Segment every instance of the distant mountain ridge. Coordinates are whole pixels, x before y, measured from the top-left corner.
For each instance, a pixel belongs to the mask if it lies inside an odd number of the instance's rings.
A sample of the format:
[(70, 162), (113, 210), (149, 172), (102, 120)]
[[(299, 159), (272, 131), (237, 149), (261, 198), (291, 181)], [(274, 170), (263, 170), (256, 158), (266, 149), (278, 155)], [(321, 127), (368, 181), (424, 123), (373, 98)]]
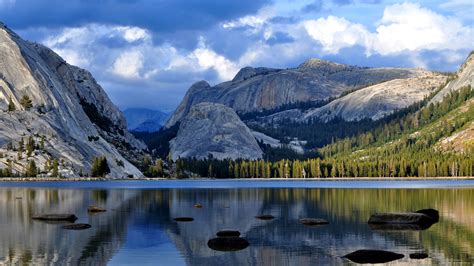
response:
[(335, 63), (318, 59), (310, 59), (295, 68), (285, 69), (257, 68), (247, 67), (240, 70), (232, 81), (223, 82), (212, 87), (205, 81), (199, 81), (192, 85), (177, 108), (166, 123), (166, 127), (170, 127), (181, 120), (187, 113), (193, 105), (202, 102), (209, 102), (220, 103), (232, 108), (238, 113), (245, 113), (275, 108), (292, 103), (314, 101), (321, 101), (336, 97), (346, 92), (390, 80), (411, 78), (426, 75), (427, 71), (419, 69), (385, 68), (375, 68), (361, 67)]
[(155, 110), (143, 108), (128, 108), (123, 111), (127, 121), (127, 126), (129, 131), (146, 132), (155, 132), (159, 130), (166, 122), (170, 114), (163, 112), (159, 110)]

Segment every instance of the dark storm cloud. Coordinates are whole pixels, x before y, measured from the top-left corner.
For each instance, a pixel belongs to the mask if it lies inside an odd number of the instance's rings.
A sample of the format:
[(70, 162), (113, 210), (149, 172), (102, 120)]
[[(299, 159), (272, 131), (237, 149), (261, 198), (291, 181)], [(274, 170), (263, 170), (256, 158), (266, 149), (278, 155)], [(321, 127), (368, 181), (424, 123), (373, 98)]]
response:
[(270, 2), (270, 0), (222, 0), (218, 1), (212, 0), (33, 0), (17, 0), (12, 4), (0, 9), (0, 18), (11, 27), (15, 29), (22, 29), (30, 27), (53, 27), (76, 26), (92, 22), (96, 23), (126, 25), (132, 25), (146, 28), (158, 32), (172, 32), (180, 30), (190, 30), (203, 29), (220, 21), (232, 19), (255, 12), (264, 5)]

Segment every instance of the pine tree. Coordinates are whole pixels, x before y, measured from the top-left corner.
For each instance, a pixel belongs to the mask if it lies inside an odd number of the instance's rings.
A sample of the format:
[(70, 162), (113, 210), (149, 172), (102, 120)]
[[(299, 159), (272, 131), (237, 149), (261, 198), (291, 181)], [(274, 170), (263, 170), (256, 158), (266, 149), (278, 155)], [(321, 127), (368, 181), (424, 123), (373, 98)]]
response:
[(59, 177), (59, 163), (58, 159), (54, 159), (53, 161), (52, 168), (52, 176), (55, 177)]
[(9, 97), (8, 110), (8, 112), (12, 112), (16, 110), (15, 104), (13, 102), (11, 97)]
[(100, 156), (94, 158), (91, 171), (91, 175), (95, 177), (103, 177), (107, 174), (110, 173), (110, 169), (108, 165), (107, 160), (104, 156)]
[(20, 98), (20, 103), (25, 109), (26, 110), (27, 110), (33, 106), (32, 103), (32, 102), (28, 95), (23, 95), (21, 99)]
[(25, 175), (27, 177), (36, 177), (37, 175), (37, 169), (35, 161), (31, 160), (30, 160), (27, 167)]
[(26, 146), (27, 157), (30, 157), (35, 148), (35, 142), (32, 136), (31, 135), (28, 139)]

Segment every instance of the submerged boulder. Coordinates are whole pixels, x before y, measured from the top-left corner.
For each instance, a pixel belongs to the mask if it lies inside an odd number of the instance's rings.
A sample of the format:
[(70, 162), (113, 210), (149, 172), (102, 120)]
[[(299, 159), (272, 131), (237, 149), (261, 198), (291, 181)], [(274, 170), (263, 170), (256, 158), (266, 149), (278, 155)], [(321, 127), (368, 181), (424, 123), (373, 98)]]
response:
[(219, 237), (211, 239), (208, 242), (208, 247), (214, 250), (221, 251), (238, 251), (246, 248), (249, 246), (249, 242), (245, 239), (240, 237)]
[(216, 236), (221, 237), (238, 237), (240, 236), (240, 232), (236, 230), (235, 230), (225, 229), (227, 230), (222, 230), (216, 233)]
[(378, 250), (358, 250), (356, 251), (351, 253), (344, 256), (343, 258), (349, 259), (351, 261), (357, 263), (364, 264), (385, 263), (400, 259), (404, 257), (404, 255), (388, 251)]
[(35, 220), (48, 221), (71, 221), (73, 222), (78, 219), (74, 214), (40, 214), (32, 216), (34, 217), (31, 218)]
[(73, 230), (83, 230), (91, 228), (91, 225), (89, 224), (79, 223), (77, 224), (70, 224), (62, 226), (62, 229)]
[(326, 220), (318, 218), (303, 218), (299, 220), (300, 222), (301, 223), (305, 225), (323, 225), (328, 224), (330, 223)]
[(106, 212), (106, 209), (96, 206), (89, 206), (88, 208), (88, 212), (96, 213), (99, 212)]
[(409, 254), (410, 259), (424, 259), (428, 258), (428, 254), (424, 253), (411, 253), (413, 254)]
[(425, 230), (431, 227), (432, 224), (387, 224), (369, 223), (369, 226), (372, 230), (377, 231), (418, 231)]
[(275, 218), (273, 215), (267, 214), (261, 214), (263, 215), (258, 215), (254, 217), (261, 220), (271, 220)]
[(410, 224), (419, 225), (423, 227), (428, 227), (435, 223), (439, 221), (439, 216), (438, 211), (431, 209), (425, 209), (414, 212), (394, 213), (377, 213), (372, 215), (369, 219), (368, 224)]
[(194, 218), (190, 217), (178, 217), (174, 218), (174, 221), (181, 222), (189, 222), (194, 221)]
[(435, 223), (439, 221), (439, 212), (437, 210), (433, 209), (422, 209), (415, 212), (417, 213), (421, 213), (426, 215), (433, 219), (433, 220)]

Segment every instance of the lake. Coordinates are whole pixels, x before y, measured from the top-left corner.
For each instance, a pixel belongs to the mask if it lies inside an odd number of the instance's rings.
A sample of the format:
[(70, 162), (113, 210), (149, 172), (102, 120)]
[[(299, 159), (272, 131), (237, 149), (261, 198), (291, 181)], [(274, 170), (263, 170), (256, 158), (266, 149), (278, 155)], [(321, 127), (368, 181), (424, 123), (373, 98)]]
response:
[[(474, 262), (474, 180), (358, 181), (300, 181), (215, 180), (178, 181), (152, 181), (60, 182), (0, 182), (0, 264), (163, 265), (309, 265), (342, 264), (350, 261), (341, 257), (358, 249), (378, 249), (404, 254), (397, 262), (405, 264), (447, 264), (464, 263), (471, 266)], [(436, 208), (440, 214), (440, 221), (425, 230), (390, 230), (372, 229), (366, 222), (374, 212), (413, 211), (424, 208)], [(237, 229), (250, 244), (247, 248), (237, 251), (217, 251), (208, 247), (207, 242), (221, 229)], [(37, 213), (74, 213), (78, 218), (77, 223), (89, 223), (91, 229), (76, 231), (61, 229), (62, 224), (47, 223), (30, 219)], [(322, 218), (329, 221), (329, 225), (309, 226), (299, 223), (299, 219), (306, 217)], [(92, 214), (86, 212), (89, 204), (106, 208), (107, 212)], [(420, 260), (410, 259), (409, 253), (428, 253), (428, 258)], [(182, 216), (194, 217), (193, 222), (177, 222), (172, 219)], [(272, 214), (274, 220), (259, 220), (254, 217), (260, 214)], [(194, 208), (198, 202), (203, 208)]]

